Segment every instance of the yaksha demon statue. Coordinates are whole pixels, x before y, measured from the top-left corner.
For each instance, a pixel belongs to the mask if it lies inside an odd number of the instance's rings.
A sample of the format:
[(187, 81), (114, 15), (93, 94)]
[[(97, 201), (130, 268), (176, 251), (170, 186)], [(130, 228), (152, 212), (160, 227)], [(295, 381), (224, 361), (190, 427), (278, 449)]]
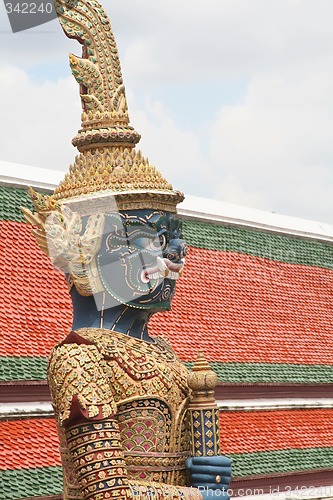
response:
[(148, 322), (153, 313), (169, 309), (176, 282), (182, 271), (187, 248), (182, 235), (182, 226), (176, 215), (176, 205), (184, 199), (134, 147), (141, 138), (129, 124), (127, 106), (117, 50), (109, 21), (100, 5), (94, 0), (55, 0), (59, 20), (67, 36), (76, 39), (83, 47), (83, 57), (69, 56), (72, 73), (79, 84), (83, 110), (82, 128), (72, 142), (80, 152), (70, 170), (52, 196), (43, 196), (31, 190), (36, 213), (23, 209), (27, 220), (35, 226), (34, 233), (40, 246), (51, 258), (54, 264), (65, 272), (73, 303), (73, 331), (53, 349), (49, 363), (48, 378), (59, 431), (64, 480), (64, 500), (145, 499), (201, 499), (209, 497), (225, 497), (230, 479), (230, 459), (216, 455), (191, 458), (191, 420), (187, 410), (190, 398), (186, 369), (165, 340), (148, 336)]

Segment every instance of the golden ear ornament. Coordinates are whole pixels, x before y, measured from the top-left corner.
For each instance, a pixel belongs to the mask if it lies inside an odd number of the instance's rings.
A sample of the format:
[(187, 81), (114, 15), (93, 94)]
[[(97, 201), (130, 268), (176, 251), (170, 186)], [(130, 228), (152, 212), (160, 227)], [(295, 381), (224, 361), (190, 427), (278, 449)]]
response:
[[(103, 290), (102, 285), (99, 280), (95, 261), (95, 257), (100, 249), (105, 222), (104, 213), (95, 213), (89, 216), (83, 230), (81, 215), (65, 206), (56, 206), (51, 203), (52, 209), (48, 206), (46, 201), (48, 197), (43, 197), (45, 211), (41, 214), (34, 214), (26, 208), (21, 208), (26, 221), (34, 226), (33, 233), (41, 250), (49, 256), (54, 266), (59, 268), (69, 276), (69, 282), (70, 286), (74, 284), (81, 295), (88, 296)], [(36, 199), (40, 200), (38, 193), (33, 192), (32, 196), (36, 195)]]

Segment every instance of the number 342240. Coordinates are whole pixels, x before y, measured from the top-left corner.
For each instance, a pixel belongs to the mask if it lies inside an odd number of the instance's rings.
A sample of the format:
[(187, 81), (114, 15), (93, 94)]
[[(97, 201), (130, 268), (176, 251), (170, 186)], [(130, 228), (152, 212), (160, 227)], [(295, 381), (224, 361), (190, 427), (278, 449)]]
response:
[(7, 13), (10, 14), (14, 13), (21, 14), (45, 14), (43, 13), (51, 14), (53, 10), (53, 3), (39, 3), (37, 4), (33, 2), (29, 3), (13, 3), (9, 2), (5, 4)]

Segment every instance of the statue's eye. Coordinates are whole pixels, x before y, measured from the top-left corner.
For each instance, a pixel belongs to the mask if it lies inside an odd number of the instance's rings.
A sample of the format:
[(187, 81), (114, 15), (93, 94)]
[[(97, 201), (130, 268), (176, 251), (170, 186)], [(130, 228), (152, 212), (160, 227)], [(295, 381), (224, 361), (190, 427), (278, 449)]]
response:
[(159, 234), (159, 240), (160, 248), (163, 250), (165, 248), (166, 244), (166, 238), (165, 234), (161, 234), (160, 236)]
[(153, 237), (146, 237), (138, 238), (134, 240), (131, 242), (131, 246), (135, 247), (138, 249), (144, 249), (148, 251), (159, 252), (161, 252), (161, 244), (160, 237), (156, 235), (153, 239)]
[(145, 246), (146, 249), (152, 251), (161, 251), (165, 244), (165, 237), (162, 235), (151, 239), (147, 239), (147, 243)]
[(177, 252), (169, 252), (166, 257), (171, 261), (177, 261), (179, 258), (179, 256)]

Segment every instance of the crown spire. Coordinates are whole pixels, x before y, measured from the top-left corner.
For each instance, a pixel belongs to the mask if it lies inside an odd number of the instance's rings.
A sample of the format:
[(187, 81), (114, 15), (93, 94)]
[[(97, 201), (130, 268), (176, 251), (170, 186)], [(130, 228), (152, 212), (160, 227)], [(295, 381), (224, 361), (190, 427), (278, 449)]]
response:
[(70, 53), (69, 57), (72, 73), (80, 87), (80, 94), (82, 106), (82, 128), (73, 140), (73, 145), (82, 151), (96, 147), (111, 145), (134, 147), (141, 137), (129, 124), (128, 109), (117, 47), (108, 17), (100, 4), (94, 0), (55, 0), (55, 7), (61, 25), (66, 35), (70, 38), (76, 39), (82, 46), (82, 57), (78, 57)]
[(77, 40), (82, 46), (82, 57), (70, 54), (70, 64), (73, 75), (79, 84), (82, 107), (82, 127), (72, 141), (80, 153), (70, 167), (69, 171), (51, 196), (39, 196), (33, 193), (33, 200), (36, 211), (44, 217), (55, 210), (61, 210), (62, 205), (78, 203), (86, 207), (97, 198), (114, 195), (119, 210), (153, 209), (176, 212), (176, 205), (184, 199), (184, 195), (178, 191), (174, 191), (171, 185), (161, 174), (135, 147), (141, 137), (129, 124), (129, 118), (117, 47), (108, 17), (100, 4), (95, 0), (55, 0), (55, 7), (61, 26), (68, 37)]

